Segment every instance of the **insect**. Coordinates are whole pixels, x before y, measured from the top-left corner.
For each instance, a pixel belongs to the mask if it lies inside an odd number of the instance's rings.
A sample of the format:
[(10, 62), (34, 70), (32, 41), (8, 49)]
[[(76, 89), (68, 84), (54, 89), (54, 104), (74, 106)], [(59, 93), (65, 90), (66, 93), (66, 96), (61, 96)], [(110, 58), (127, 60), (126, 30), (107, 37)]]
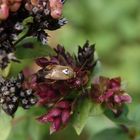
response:
[(44, 75), (45, 73), (45, 77), (46, 79), (55, 80), (68, 80), (75, 77), (76, 74), (73, 69), (69, 66), (55, 65), (50, 65), (46, 66), (46, 67), (43, 71)]
[(62, 14), (63, 2), (64, 1), (58, 0), (49, 0), (50, 13), (53, 18), (55, 19), (59, 19), (60, 18)]

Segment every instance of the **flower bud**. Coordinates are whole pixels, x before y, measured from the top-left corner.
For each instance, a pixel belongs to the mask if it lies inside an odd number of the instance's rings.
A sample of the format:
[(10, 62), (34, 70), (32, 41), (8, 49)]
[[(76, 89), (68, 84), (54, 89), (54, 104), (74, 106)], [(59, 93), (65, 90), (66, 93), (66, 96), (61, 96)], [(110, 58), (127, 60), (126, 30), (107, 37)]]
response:
[(56, 106), (57, 107), (63, 109), (69, 109), (70, 107), (71, 106), (69, 101), (61, 101), (57, 103)]
[(37, 118), (38, 121), (42, 123), (53, 122), (54, 121), (53, 117), (50, 117), (46, 114), (43, 115)]
[(60, 109), (56, 108), (53, 109), (49, 112), (47, 116), (50, 117), (57, 117), (61, 115), (61, 113), (62, 113)]
[(20, 2), (15, 2), (15, 3), (9, 6), (9, 8), (11, 12), (15, 12), (20, 8), (21, 4)]
[(56, 118), (56, 120), (55, 118), (50, 127), (50, 134), (51, 134), (59, 130), (61, 126), (61, 119), (60, 118)]
[(8, 18), (9, 14), (9, 8), (7, 4), (1, 4), (0, 7), (0, 20), (4, 20)]
[(46, 114), (41, 116), (37, 118), (38, 121), (43, 123), (52, 122), (54, 121), (54, 118), (58, 117), (59, 118), (62, 112), (60, 109), (56, 108), (53, 109)]
[(122, 102), (127, 103), (131, 103), (132, 101), (132, 100), (131, 96), (126, 93), (121, 96), (120, 97)]
[(131, 96), (126, 93), (121, 87), (121, 81), (120, 77), (110, 79), (105, 77), (99, 77), (99, 79), (95, 81), (91, 89), (90, 95), (93, 101), (97, 102), (98, 103), (102, 103), (107, 107), (113, 111), (115, 113), (117, 112), (117, 108), (118, 109), (125, 103), (131, 103), (132, 99)]
[(70, 111), (68, 110), (63, 110), (62, 113), (61, 117), (63, 125), (64, 123), (64, 125), (69, 121), (71, 114), (70, 116)]
[(46, 67), (48, 64), (48, 59), (44, 57), (42, 57), (37, 59), (36, 58), (36, 62), (38, 66), (42, 67)]
[(61, 0), (49, 0), (49, 5), (51, 13), (51, 16), (55, 19), (59, 19), (61, 17), (62, 13), (63, 3), (62, 4)]

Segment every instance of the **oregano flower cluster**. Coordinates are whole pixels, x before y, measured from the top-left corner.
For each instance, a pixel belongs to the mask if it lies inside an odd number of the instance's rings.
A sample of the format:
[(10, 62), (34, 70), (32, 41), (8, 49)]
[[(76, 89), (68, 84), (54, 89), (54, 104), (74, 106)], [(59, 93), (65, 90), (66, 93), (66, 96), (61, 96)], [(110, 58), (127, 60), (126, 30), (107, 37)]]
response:
[[(53, 2), (52, 0), (51, 1), (47, 0), (43, 1), (21, 0), (15, 0), (17, 1), (9, 0), (1, 0), (0, 3), (0, 53), (1, 55), (0, 68), (4, 69), (8, 64), (11, 60), (16, 61), (18, 61), (15, 56), (14, 54), (15, 48), (15, 46), (19, 41), (28, 36), (33, 36), (38, 38), (38, 40), (45, 44), (47, 43), (47, 39), (48, 35), (45, 31), (46, 29), (49, 30), (55, 30), (67, 23), (66, 19), (65, 18), (61, 18), (63, 3), (65, 1), (58, 0), (60, 1), (57, 0)], [(14, 11), (11, 11), (11, 6), (12, 8), (14, 4)], [(5, 5), (4, 7), (2, 6)]]
[(132, 99), (130, 95), (128, 95), (128, 93), (122, 88), (121, 87), (121, 79), (120, 77), (116, 77), (111, 79), (110, 78), (101, 76), (102, 77), (100, 77), (94, 81), (94, 83), (92, 84), (90, 96), (91, 96), (92, 100), (96, 102), (96, 103), (105, 104), (103, 105), (110, 109), (115, 113), (118, 113), (117, 110), (118, 112), (123, 103), (131, 103)]
[[(58, 44), (55, 48), (51, 48), (48, 44), (49, 35), (46, 30), (55, 30), (67, 23), (66, 19), (62, 17), (62, 13), (64, 1), (62, 0), (0, 0), (0, 69), (3, 71), (9, 68), (9, 73), (4, 77), (2, 72), (0, 79), (0, 103), (2, 108), (8, 115), (16, 117), (16, 112), (19, 106), (26, 110), (33, 106), (37, 108), (45, 108), (46, 110), (44, 114), (40, 114), (40, 116), (36, 116), (36, 120), (42, 123), (50, 123), (50, 132), (51, 134), (67, 126), (73, 120), (74, 116), (79, 117), (80, 112), (77, 113), (77, 104), (80, 99), (82, 103), (86, 100), (92, 104), (101, 104), (102, 109), (106, 108), (110, 110), (115, 114), (123, 112), (123, 105), (127, 103), (131, 103), (131, 97), (121, 86), (121, 78), (110, 78), (99, 76), (97, 79), (94, 73), (99, 61), (95, 53), (95, 44), (91, 44), (87, 40), (83, 46), (79, 46), (77, 54), (72, 54), (64, 49), (66, 48)], [(27, 66), (30, 71), (34, 69), (27, 64), (29, 59), (39, 67), (39, 70), (30, 73), (26, 72)], [(21, 52), (17, 51), (20, 47), (23, 52), (22, 59), (19, 58)], [(33, 52), (29, 56), (23, 53), (28, 50)], [(39, 43), (38, 44), (34, 43), (33, 38)], [(40, 53), (40, 48), (43, 51)], [(52, 55), (48, 52), (52, 52)], [(13, 70), (13, 66), (16, 70)], [(20, 67), (17, 66), (19, 63)]]

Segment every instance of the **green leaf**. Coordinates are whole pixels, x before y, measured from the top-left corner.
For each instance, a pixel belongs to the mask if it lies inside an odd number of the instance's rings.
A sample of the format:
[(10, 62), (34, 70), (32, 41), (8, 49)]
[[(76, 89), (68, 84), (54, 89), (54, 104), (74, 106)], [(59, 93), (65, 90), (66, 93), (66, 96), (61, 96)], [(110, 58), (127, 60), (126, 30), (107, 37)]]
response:
[(0, 75), (4, 77), (7, 77), (9, 74), (11, 66), (11, 64), (9, 64), (4, 70), (0, 69)]
[(40, 43), (36, 37), (26, 37), (26, 38), (20, 41), (16, 46), (16, 50), (15, 54), (17, 58), (22, 59), (28, 59), (40, 57), (46, 56), (55, 55), (55, 53), (53, 49), (47, 45), (43, 45), (41, 42)]
[(33, 61), (32, 59), (24, 59), (20, 60), (20, 62), (21, 63), (11, 62), (11, 66), (10, 70), (9, 77), (14, 76), (18, 76), (16, 75), (20, 72), (26, 67), (31, 65)]
[(79, 136), (82, 131), (88, 119), (92, 105), (92, 103), (89, 99), (85, 97), (82, 97), (78, 99), (76, 109), (75, 107), (75, 112), (74, 112), (72, 120), (72, 124), (76, 131)]
[(129, 111), (127, 106), (125, 105), (124, 104), (122, 113), (118, 116), (117, 116), (109, 109), (105, 109), (105, 112), (104, 113), (109, 119), (118, 124), (123, 124), (130, 125), (134, 124), (134, 121), (130, 120), (127, 115), (128, 115), (128, 113)]
[(135, 122), (133, 126), (138, 129), (140, 130), (140, 110), (139, 112), (140, 108), (140, 105), (136, 103), (132, 104), (131, 104), (129, 112), (128, 117)]
[(103, 114), (104, 111), (103, 110), (100, 104), (93, 104), (91, 110), (90, 109), (90, 114), (91, 118), (93, 116), (95, 116)]
[(127, 133), (121, 129), (117, 128), (108, 128), (110, 129), (106, 129), (98, 133), (91, 138), (91, 140), (112, 140), (110, 139), (117, 140), (130, 140), (130, 139)]
[(12, 130), (8, 138), (8, 140), (15, 140), (15, 138), (22, 140), (30, 140), (28, 139), (35, 140), (40, 140), (44, 139), (48, 134), (49, 136), (49, 132), (48, 125), (46, 124), (44, 125), (37, 122), (35, 118), (37, 116), (35, 115), (36, 109), (40, 112), (40, 108), (38, 109), (39, 108), (34, 109), (36, 108), (31, 108), (31, 110), (27, 111), (29, 110), (25, 111), (24, 109), (20, 108), (18, 108), (18, 109), (13, 120), (13, 123)]
[(1, 110), (0, 119), (0, 140), (6, 140), (8, 137), (10, 133), (11, 129), (11, 122), (10, 124), (11, 118), (9, 116), (2, 111)]

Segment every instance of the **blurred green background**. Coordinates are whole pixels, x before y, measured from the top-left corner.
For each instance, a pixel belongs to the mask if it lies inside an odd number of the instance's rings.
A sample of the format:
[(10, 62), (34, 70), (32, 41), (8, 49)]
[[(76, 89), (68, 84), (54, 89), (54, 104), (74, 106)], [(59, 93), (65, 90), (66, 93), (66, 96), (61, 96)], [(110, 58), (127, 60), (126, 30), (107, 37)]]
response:
[[(50, 44), (53, 44), (54, 46), (59, 43), (65, 46), (72, 53), (77, 51), (77, 46), (84, 44), (86, 40), (96, 44), (96, 50), (98, 54), (100, 60), (102, 64), (102, 70), (100, 74), (111, 77), (118, 76), (122, 77), (127, 87), (128, 93), (133, 96), (133, 102), (137, 104), (140, 103), (140, 1), (138, 0), (67, 0), (67, 1), (64, 7), (64, 16), (68, 19), (69, 23), (60, 30), (51, 32), (51, 37)], [(37, 123), (33, 118), (34, 114), (40, 114), (40, 110), (36, 112), (32, 111), (24, 113), (22, 109), (19, 109), (14, 122), (13, 128), (8, 139), (9, 140), (92, 140), (94, 134), (99, 131), (105, 128), (109, 128), (115, 125), (105, 117), (99, 114), (93, 117), (90, 117), (84, 130), (80, 136), (77, 135), (72, 127), (67, 128), (58, 133), (49, 136), (48, 126)], [(29, 119), (24, 119), (24, 114)]]

